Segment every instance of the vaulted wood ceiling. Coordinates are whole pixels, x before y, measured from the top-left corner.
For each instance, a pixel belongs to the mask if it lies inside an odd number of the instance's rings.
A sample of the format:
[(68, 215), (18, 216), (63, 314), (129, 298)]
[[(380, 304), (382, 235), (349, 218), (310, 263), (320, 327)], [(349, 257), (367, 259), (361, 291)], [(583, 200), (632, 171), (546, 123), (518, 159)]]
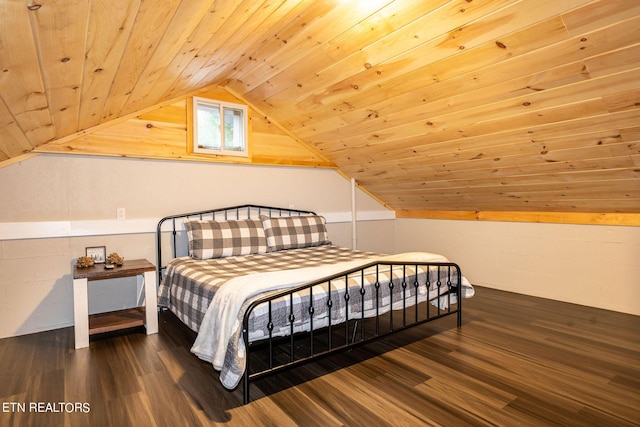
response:
[(282, 0), (278, 1), (250, 0), (0, 0), (0, 163), (68, 137), (208, 87), (219, 86), (243, 100), (294, 138), (306, 143), (375, 196), (396, 210), (460, 211), (515, 211), (640, 213), (640, 1), (634, 0)]

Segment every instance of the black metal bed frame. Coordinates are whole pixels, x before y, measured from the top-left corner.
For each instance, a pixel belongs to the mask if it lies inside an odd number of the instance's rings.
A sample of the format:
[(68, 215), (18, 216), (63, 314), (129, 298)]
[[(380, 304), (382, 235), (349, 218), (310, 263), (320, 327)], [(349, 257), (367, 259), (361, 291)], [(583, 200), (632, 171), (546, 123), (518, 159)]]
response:
[[(449, 262), (416, 262), (376, 261), (286, 290), (276, 292), (252, 302), (244, 314), (242, 334), (246, 352), (246, 364), (243, 379), (243, 399), (245, 405), (250, 399), (250, 384), (258, 379), (340, 352), (380, 339), (394, 333), (451, 315), (457, 315), (457, 328), (462, 326), (462, 275), (459, 265)], [(329, 325), (314, 329), (313, 315), (317, 308), (313, 304), (313, 288), (320, 285), (326, 285), (329, 297), (325, 303), (330, 311), (336, 301), (331, 298), (332, 282), (344, 283), (346, 287), (343, 297), (346, 304), (352, 296), (349, 292), (349, 278), (361, 277), (361, 285), (357, 292), (361, 294), (376, 290), (376, 314), (372, 317), (364, 317), (364, 298), (361, 298), (363, 306), (359, 317), (349, 319), (347, 309), (345, 322), (335, 325), (331, 325), (331, 315), (327, 316)], [(157, 228), (157, 263), (159, 284), (166, 266), (162, 259), (163, 225), (170, 220), (172, 258), (177, 257), (178, 219), (237, 219), (252, 218), (262, 214), (270, 216), (289, 216), (313, 214), (309, 211), (252, 205), (242, 205), (229, 208), (215, 209), (170, 216), (161, 219)], [(445, 308), (425, 302), (419, 303), (418, 287), (424, 285), (429, 289), (433, 284), (428, 273), (424, 283), (419, 283), (416, 275), (407, 274), (407, 267), (411, 267), (417, 272), (418, 268), (437, 269), (437, 299), (446, 298), (448, 303)], [(272, 302), (283, 297), (290, 299), (288, 320), (292, 332), (286, 337), (274, 337), (272, 333), (273, 327), (271, 320)], [(249, 322), (252, 313), (257, 307), (267, 305), (270, 321), (267, 327), (269, 336), (259, 342), (249, 342)], [(294, 333), (293, 297), (308, 292), (310, 304), (307, 309), (310, 321), (309, 329), (303, 333)], [(381, 286), (387, 286), (390, 296), (397, 285), (401, 286), (402, 308), (381, 313), (379, 294)], [(366, 289), (364, 276), (373, 270), (375, 275), (373, 289)], [(387, 271), (390, 279), (385, 285), (379, 276)], [(411, 296), (406, 292), (409, 287), (415, 288)], [(451, 294), (456, 295), (456, 302), (452, 303)], [(392, 279), (394, 271), (399, 280)]]

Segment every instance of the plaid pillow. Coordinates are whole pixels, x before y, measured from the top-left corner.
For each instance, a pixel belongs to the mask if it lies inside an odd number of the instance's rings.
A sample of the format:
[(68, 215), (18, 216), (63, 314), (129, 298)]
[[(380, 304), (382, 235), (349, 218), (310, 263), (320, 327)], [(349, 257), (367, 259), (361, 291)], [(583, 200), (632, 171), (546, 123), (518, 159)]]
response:
[(269, 217), (261, 215), (262, 222), (267, 240), (268, 251), (274, 251), (323, 245), (331, 243), (328, 238), (324, 217), (312, 215), (308, 216), (276, 217)]
[(259, 219), (245, 219), (241, 220), (215, 221), (211, 220), (197, 220), (185, 221), (185, 227), (188, 235), (189, 251), (190, 256), (197, 259), (206, 259), (262, 253), (268, 252), (265, 235), (262, 223)]

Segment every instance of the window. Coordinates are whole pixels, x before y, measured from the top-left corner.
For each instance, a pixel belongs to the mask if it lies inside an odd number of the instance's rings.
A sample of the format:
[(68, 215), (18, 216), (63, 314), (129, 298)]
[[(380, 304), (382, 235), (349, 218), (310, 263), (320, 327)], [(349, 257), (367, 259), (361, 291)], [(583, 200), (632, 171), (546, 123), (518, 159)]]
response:
[(248, 156), (247, 146), (248, 122), (247, 106), (197, 97), (193, 97), (193, 153), (239, 156)]

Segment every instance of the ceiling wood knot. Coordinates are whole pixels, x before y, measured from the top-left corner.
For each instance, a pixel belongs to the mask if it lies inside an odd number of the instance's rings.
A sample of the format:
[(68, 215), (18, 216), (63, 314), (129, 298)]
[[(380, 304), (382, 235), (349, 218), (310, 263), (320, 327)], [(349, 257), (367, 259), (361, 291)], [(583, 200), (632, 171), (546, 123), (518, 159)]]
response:
[(70, 61), (70, 58), (69, 57), (65, 57), (61, 59), (61, 62), (65, 63)]
[(28, 10), (33, 11), (40, 9), (43, 6), (40, 4), (30, 4), (28, 5), (27, 6)]
[(496, 41), (495, 43), (498, 47), (502, 49), (506, 49), (508, 47), (505, 44), (499, 41)]

